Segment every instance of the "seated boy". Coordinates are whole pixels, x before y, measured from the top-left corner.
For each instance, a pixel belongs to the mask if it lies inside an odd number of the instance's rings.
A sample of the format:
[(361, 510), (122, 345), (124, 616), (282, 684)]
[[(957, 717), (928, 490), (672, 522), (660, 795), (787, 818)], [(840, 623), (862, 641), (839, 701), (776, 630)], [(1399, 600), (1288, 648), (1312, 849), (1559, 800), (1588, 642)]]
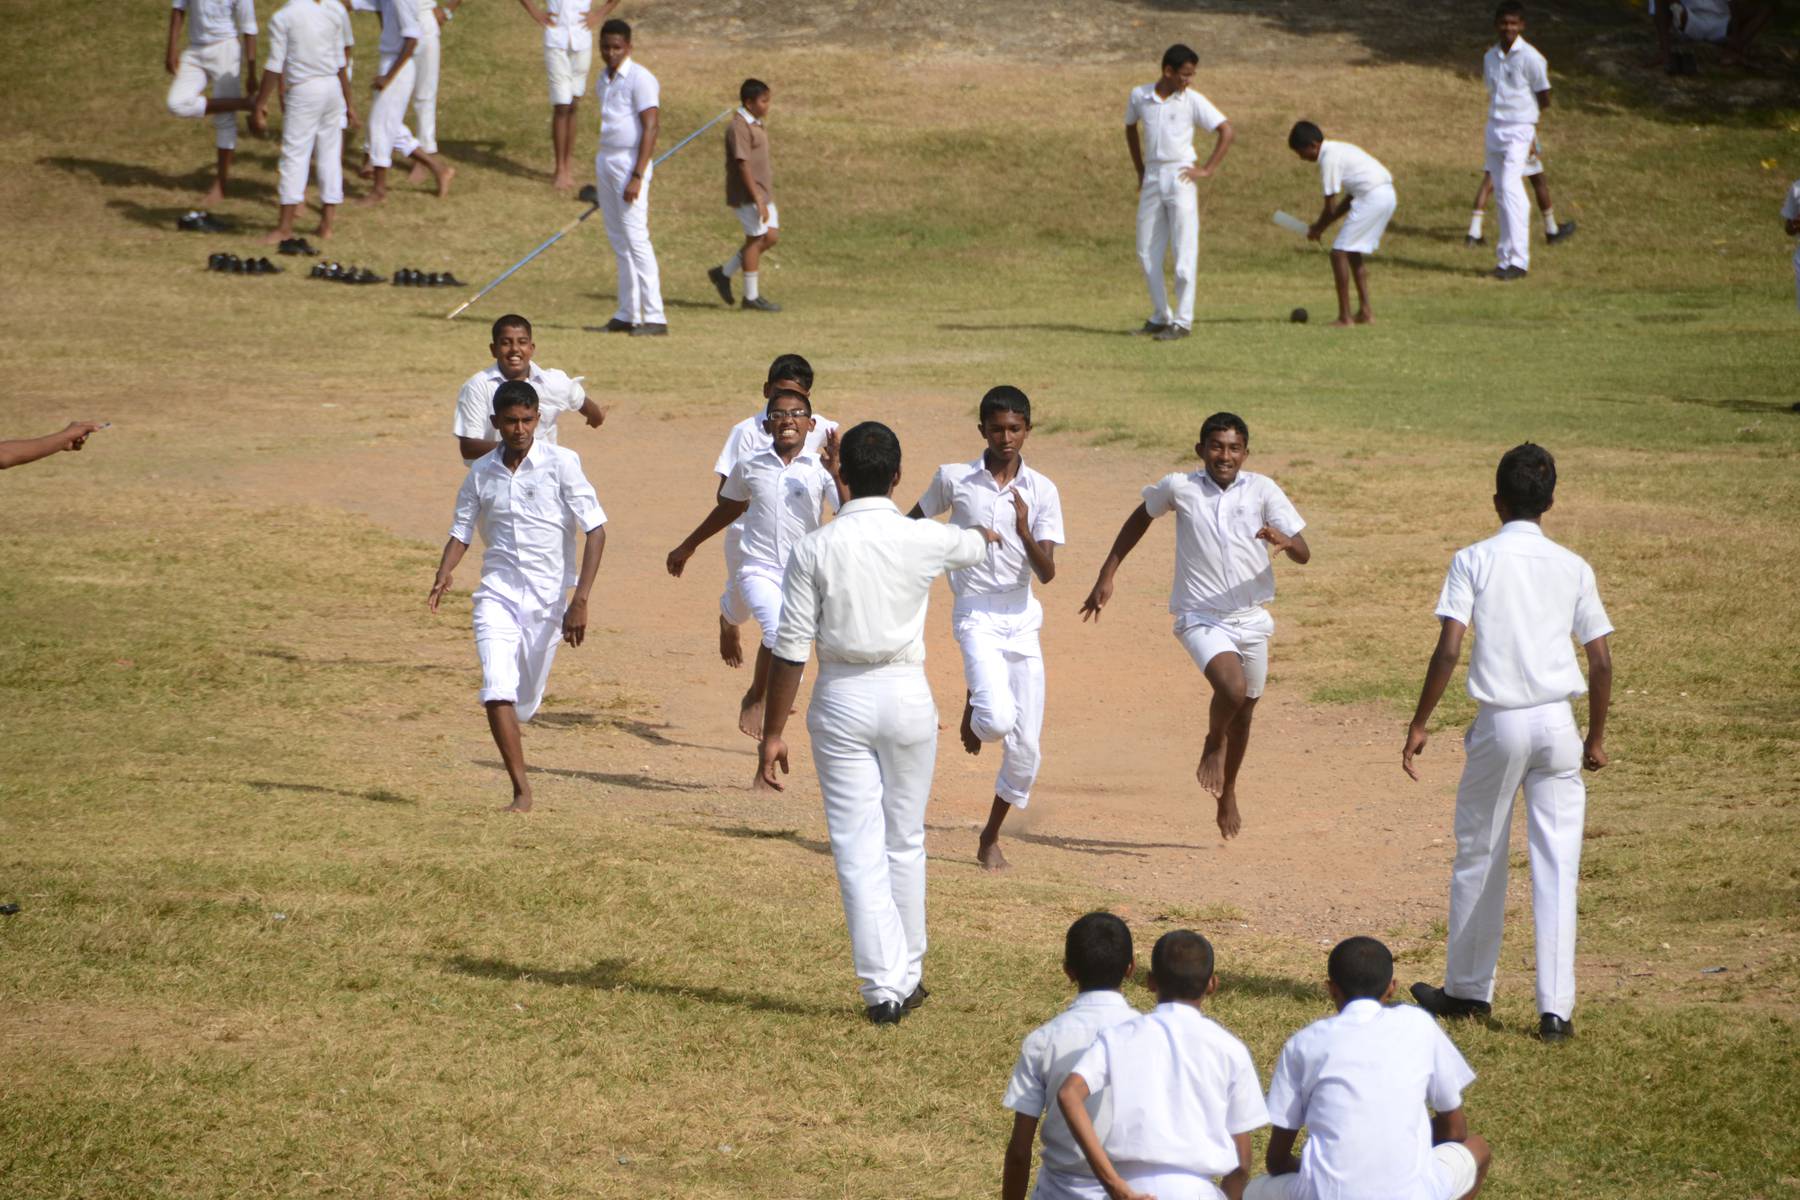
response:
[(505, 314), (493, 323), (489, 350), (495, 362), (472, 375), (459, 391), (453, 428), (464, 463), (468, 465), (497, 446), (489, 416), (492, 400), (498, 388), (507, 381), (520, 380), (530, 383), (541, 400), (537, 440), (558, 445), (557, 414), (563, 411), (578, 411), (590, 427), (601, 426), (606, 414), (582, 389), (582, 377), (571, 377), (561, 370), (539, 367), (533, 360), (535, 349), (530, 321), (518, 314)]
[[(1061, 1112), (1103, 1191), (1080, 1194), (1123, 1200), (1241, 1200), (1251, 1167), (1251, 1133), (1269, 1122), (1255, 1067), (1244, 1044), (1200, 1012), (1203, 999), (1217, 990), (1213, 948), (1203, 936), (1187, 929), (1165, 933), (1153, 948), (1149, 984), (1158, 996), (1158, 1006), (1149, 1013), (1103, 1031), (1078, 1061), (1057, 1094)], [(1112, 1123), (1103, 1140), (1085, 1106), (1090, 1095), (1103, 1089), (1111, 1093)]]
[[(1286, 1042), (1274, 1069), (1267, 1103), (1274, 1127), (1265, 1157), (1270, 1174), (1253, 1180), (1244, 1196), (1249, 1200), (1454, 1200), (1476, 1195), (1485, 1176), (1491, 1152), (1483, 1139), (1468, 1134), (1460, 1093), (1476, 1076), (1428, 1012), (1411, 1006), (1386, 1006), (1394, 991), (1392, 954), (1379, 940), (1355, 936), (1336, 945), (1328, 958), (1328, 991), (1339, 1015), (1313, 1023)], [(1303, 1124), (1309, 1136), (1299, 1159), (1291, 1151)], [(1427, 1121), (1426, 1104), (1436, 1113)]]
[[(1063, 1012), (1033, 1031), (1025, 1039), (1002, 1103), (1015, 1113), (1012, 1134), (1004, 1156), (1002, 1200), (1024, 1200), (1030, 1180), (1032, 1144), (1042, 1121), (1043, 1163), (1035, 1194), (1036, 1200), (1075, 1200), (1101, 1192), (1054, 1099), (1072, 1068), (1101, 1031), (1139, 1016), (1119, 991), (1134, 969), (1131, 935), (1124, 921), (1109, 912), (1091, 912), (1076, 920), (1066, 933), (1063, 972), (1078, 987), (1078, 995)], [(1109, 1092), (1090, 1095), (1085, 1107), (1103, 1141), (1111, 1123)]]

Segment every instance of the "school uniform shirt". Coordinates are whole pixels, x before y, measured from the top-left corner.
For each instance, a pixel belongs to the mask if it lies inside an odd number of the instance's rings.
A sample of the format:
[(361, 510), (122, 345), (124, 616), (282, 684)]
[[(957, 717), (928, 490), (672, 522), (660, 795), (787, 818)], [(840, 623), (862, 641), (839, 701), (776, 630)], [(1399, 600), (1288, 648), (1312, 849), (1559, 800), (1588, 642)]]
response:
[(955, 596), (998, 594), (1029, 587), (1034, 573), (1018, 535), (1016, 513), (1010, 493), (1017, 491), (1025, 501), (1033, 540), (1061, 545), (1065, 541), (1059, 494), (1053, 482), (1021, 461), (1015, 478), (1002, 489), (982, 457), (970, 463), (948, 464), (939, 467), (917, 505), (927, 518), (949, 511), (951, 524), (961, 528), (992, 528), (1003, 540), (988, 546), (983, 563), (950, 573), (951, 590)]
[(1436, 1200), (1430, 1120), (1426, 1106), (1441, 1114), (1460, 1108), (1463, 1091), (1477, 1076), (1431, 1015), (1414, 1006), (1385, 1007), (1373, 999), (1358, 999), (1336, 1015), (1314, 1022), (1287, 1041), (1273, 1069), (1267, 1103), (1270, 1121), (1279, 1128), (1308, 1130), (1299, 1172), (1304, 1194), (1319, 1200)]
[(741, 549), (745, 563), (781, 571), (797, 541), (822, 526), (822, 505), (829, 504), (835, 511), (837, 498), (836, 485), (816, 454), (802, 450), (789, 464), (772, 448), (739, 460), (719, 491), (723, 498), (751, 504), (742, 519)]
[(545, 11), (553, 20), (544, 30), (544, 46), (548, 49), (559, 49), (579, 54), (590, 49), (592, 44), (592, 31), (588, 28), (585, 19), (592, 6), (591, 0), (548, 0)]
[(816, 640), (820, 661), (859, 664), (921, 664), (925, 659), (923, 632), (931, 584), (941, 571), (975, 566), (984, 556), (986, 541), (979, 532), (908, 518), (887, 497), (866, 497), (845, 502), (833, 521), (801, 539), (793, 549), (785, 575), (783, 613), (773, 655), (792, 662), (805, 662)]
[(1593, 570), (1581, 557), (1550, 540), (1534, 520), (1507, 521), (1494, 536), (1458, 551), (1453, 558), (1436, 609), (1437, 617), (1455, 619), (1475, 631), (1467, 682), (1468, 694), (1480, 704), (1504, 708), (1524, 708), (1570, 699), (1588, 690), (1576, 661), (1574, 643), (1584, 644), (1613, 631), (1600, 600)]
[(282, 74), (284, 86), (291, 89), (314, 79), (335, 77), (345, 64), (342, 30), (338, 16), (345, 10), (334, 0), (291, 0), (269, 19), (267, 29), (269, 48), (265, 71)]
[(1267, 1125), (1268, 1116), (1254, 1063), (1242, 1042), (1190, 1004), (1160, 1003), (1149, 1013), (1102, 1031), (1069, 1073), (1083, 1077), (1091, 1091), (1112, 1091), (1112, 1127), (1102, 1144), (1116, 1167), (1166, 1168), (1218, 1178), (1237, 1169), (1240, 1165), (1233, 1137)]
[(1535, 124), (1541, 115), (1535, 94), (1550, 90), (1547, 59), (1521, 36), (1508, 51), (1497, 43), (1489, 48), (1484, 57), (1484, 81), (1490, 96), (1489, 122)]
[(1305, 523), (1280, 487), (1269, 477), (1241, 470), (1228, 489), (1221, 489), (1202, 468), (1189, 474), (1175, 473), (1142, 490), (1145, 509), (1153, 519), (1175, 510), (1178, 514), (1174, 580), (1169, 606), (1171, 613), (1234, 613), (1274, 599), (1274, 571), (1266, 544), (1255, 535), (1266, 524), (1291, 537), (1305, 529)]
[[(715, 462), (714, 472), (728, 478), (740, 460), (771, 448), (774, 440), (765, 428), (766, 407), (759, 407), (756, 412), (733, 426)], [(820, 450), (829, 434), (839, 429), (839, 423), (814, 412), (814, 429), (807, 434), (803, 449), (808, 453), (815, 453)]]
[(467, 545), (478, 531), (485, 546), (482, 565), (482, 585), (523, 599), (529, 597), (546, 606), (561, 602), (563, 590), (578, 583), (579, 562), (567, 553), (573, 527), (589, 533), (607, 520), (574, 452), (536, 440), (516, 469), (509, 471), (503, 461), (504, 445), (475, 460), (458, 491), (450, 537)]
[[(1027, 1117), (1041, 1118), (1042, 1162), (1046, 1168), (1092, 1176), (1091, 1168), (1068, 1128), (1055, 1097), (1072, 1069), (1102, 1031), (1140, 1016), (1118, 990), (1097, 990), (1079, 993), (1064, 1011), (1030, 1033), (1025, 1039), (1002, 1101), (1003, 1107)], [(1091, 1093), (1085, 1107), (1103, 1142), (1112, 1123), (1110, 1088)]]
[(1228, 120), (1203, 94), (1189, 87), (1165, 99), (1156, 92), (1154, 84), (1145, 84), (1131, 90), (1125, 114), (1125, 126), (1140, 125), (1140, 143), (1146, 169), (1160, 165), (1196, 163), (1197, 155), (1193, 144), (1196, 125), (1211, 133)]
[[(759, 199), (765, 204), (772, 204), (772, 166), (766, 125), (740, 105), (729, 123), (725, 137), (726, 169), (726, 204), (733, 208), (756, 204)], [(748, 166), (752, 186), (746, 188), (739, 165), (740, 160)]]
[[(587, 398), (581, 382), (554, 368), (544, 368), (532, 362), (525, 380), (536, 390), (539, 400), (539, 424), (534, 440), (552, 445), (558, 444), (556, 418), (563, 411), (578, 411)], [(491, 422), (493, 395), (505, 379), (497, 364), (492, 364), (468, 378), (459, 391), (453, 429), (454, 436), (480, 440), (497, 440), (498, 435)]]
[(347, 68), (353, 65), (349, 48), (353, 47), (355, 42), (350, 14), (340, 3), (328, 2), (324, 6), (331, 14), (339, 28), (342, 45), (345, 49), (345, 63)]
[(641, 142), (642, 130), (638, 117), (641, 112), (659, 106), (660, 89), (656, 77), (629, 57), (621, 66), (616, 75), (602, 68), (597, 83), (600, 100), (601, 122), (599, 148), (602, 155), (636, 154)]
[(189, 46), (199, 48), (222, 41), (233, 41), (241, 37), (255, 35), (258, 31), (253, 0), (172, 0), (172, 10), (185, 11)]
[(420, 40), (423, 36), (414, 0), (379, 0), (376, 9), (380, 14), (381, 31), (378, 46), (378, 53), (385, 62), (400, 53), (406, 39)]
[(1380, 162), (1361, 148), (1346, 142), (1326, 140), (1321, 143), (1317, 162), (1321, 173), (1323, 194), (1329, 197), (1345, 191), (1354, 198), (1360, 198), (1372, 190), (1392, 184), (1392, 176)]

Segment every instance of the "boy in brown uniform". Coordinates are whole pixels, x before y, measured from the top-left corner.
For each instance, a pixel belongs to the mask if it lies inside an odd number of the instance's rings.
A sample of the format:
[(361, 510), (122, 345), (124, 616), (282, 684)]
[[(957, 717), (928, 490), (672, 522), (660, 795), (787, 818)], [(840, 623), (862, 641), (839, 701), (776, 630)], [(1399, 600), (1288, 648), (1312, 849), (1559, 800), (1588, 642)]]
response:
[(760, 296), (758, 270), (761, 256), (779, 241), (778, 214), (772, 195), (772, 169), (765, 120), (773, 99), (770, 87), (755, 78), (745, 80), (740, 87), (740, 106), (733, 116), (725, 137), (726, 204), (734, 210), (746, 234), (743, 246), (726, 262), (709, 270), (709, 278), (727, 305), (735, 303), (730, 278), (742, 270), (745, 290), (742, 309), (778, 313), (780, 306)]

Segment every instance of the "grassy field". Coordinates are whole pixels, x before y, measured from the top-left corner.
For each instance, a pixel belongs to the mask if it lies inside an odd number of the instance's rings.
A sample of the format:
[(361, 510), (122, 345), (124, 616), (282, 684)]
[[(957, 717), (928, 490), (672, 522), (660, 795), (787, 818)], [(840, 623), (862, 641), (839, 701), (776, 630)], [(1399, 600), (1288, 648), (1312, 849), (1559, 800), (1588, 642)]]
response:
[[(89, 414), (117, 422), (85, 452), (0, 476), (0, 899), (24, 910), (0, 921), (0, 1196), (404, 1196), (967, 1197), (996, 1191), (1006, 1117), (997, 1104), (1019, 1038), (1061, 1004), (1060, 932), (1087, 907), (1130, 903), (1141, 949), (1162, 929), (1191, 923), (1217, 940), (1226, 983), (1214, 1007), (1266, 1069), (1289, 1032), (1323, 1012), (1321, 945), (1243, 930), (1230, 903), (1180, 912), (1067, 878), (933, 871), (932, 1008), (889, 1034), (857, 1019), (833, 877), (809, 830), (709, 830), (590, 805), (527, 821), (497, 820), (453, 781), (470, 726), (467, 630), (415, 619), (436, 548), (393, 536), (359, 510), (355, 475), (321, 470), (312, 505), (275, 505), (244, 480), (351, 449), (440, 438), (448, 395), (480, 358), (485, 320), (510, 307), (533, 315), (539, 338), (609, 365), (594, 389), (643, 408), (730, 411), (774, 351), (800, 347), (828, 376), (834, 412), (866, 416), (1016, 381), (1032, 393), (1047, 432), (1134, 447), (1148, 473), (1182, 459), (1205, 412), (1238, 410), (1313, 526), (1321, 561), (1282, 601), (1309, 651), (1283, 663), (1285, 685), (1321, 704), (1380, 703), (1401, 723), (1429, 649), (1428, 609), (1451, 549), (1485, 534), (1492, 461), (1527, 437), (1556, 451), (1563, 479), (1549, 529), (1595, 564), (1617, 632), (1613, 761), (1591, 792), (1582, 902), (1583, 955), (1641, 983), (1583, 999), (1580, 1040), (1552, 1055), (1519, 1035), (1533, 1017), (1522, 981), (1501, 996), (1502, 1027), (1455, 1033), (1479, 1073), (1470, 1121), (1497, 1146), (1492, 1196), (1800, 1196), (1800, 1158), (1783, 1118), (1799, 1107), (1800, 543), (1800, 332), (1777, 206), (1800, 161), (1793, 73), (1671, 83), (1618, 68), (1644, 48), (1622, 5), (1564, 4), (1538, 37), (1559, 74), (1544, 137), (1560, 215), (1583, 225), (1567, 246), (1535, 249), (1532, 280), (1506, 289), (1477, 277), (1492, 257), (1460, 246), (1480, 163), (1481, 5), (1376, 6), (1364, 23), (1335, 5), (1109, 5), (1059, 23), (1021, 4), (920, 11), (920, 39), (872, 15), (864, 42), (830, 6), (779, 10), (819, 38), (783, 37), (776, 9), (739, 5), (715, 39), (692, 5), (631, 13), (676, 133), (722, 108), (745, 73), (771, 80), (784, 240), (764, 285), (789, 314), (758, 327), (712, 304), (703, 272), (734, 240), (710, 136), (658, 174), (653, 214), (675, 336), (623, 346), (581, 332), (611, 315), (611, 265), (596, 220), (455, 325), (439, 319), (461, 296), (208, 275), (205, 254), (245, 243), (175, 234), (211, 152), (206, 132), (163, 114), (160, 7), (14, 5), (25, 34), (1, 49), (13, 119), (0, 142), (0, 206), (10, 232), (0, 431), (36, 434)], [(403, 189), (382, 212), (346, 211), (333, 257), (489, 278), (578, 211), (551, 192), (536, 35), (511, 5), (470, 5), (448, 32), (440, 137), (461, 172), (445, 204)], [(1241, 131), (1205, 199), (1196, 337), (1163, 347), (1121, 336), (1146, 315), (1129, 243), (1132, 193), (1118, 122), (1125, 92), (1176, 36), (1202, 47), (1202, 86)], [(1374, 270), (1381, 324), (1349, 333), (1286, 323), (1289, 308), (1328, 309), (1328, 266), (1267, 221), (1273, 208), (1311, 214), (1316, 173), (1284, 148), (1297, 116), (1370, 149), (1395, 172), (1402, 206)], [(272, 226), (273, 147), (246, 139), (231, 214), (254, 234)], [(1407, 979), (1441, 969), (1441, 932), (1406, 954)], [(1529, 915), (1517, 914), (1507, 962), (1529, 953)], [(360, 79), (372, 74), (373, 29), (359, 22)], [(1460, 697), (1440, 714), (1441, 740), (1469, 713)], [(77, 45), (48, 33), (75, 21), (94, 31)]]

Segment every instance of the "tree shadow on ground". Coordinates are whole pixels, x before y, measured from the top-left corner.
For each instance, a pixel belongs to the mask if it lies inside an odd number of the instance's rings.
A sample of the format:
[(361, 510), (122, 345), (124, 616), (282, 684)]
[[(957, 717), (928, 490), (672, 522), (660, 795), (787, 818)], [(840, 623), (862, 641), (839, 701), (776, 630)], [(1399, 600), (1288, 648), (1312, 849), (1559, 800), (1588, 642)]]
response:
[(248, 780), (245, 785), (258, 792), (283, 791), (306, 794), (329, 795), (384, 804), (417, 806), (418, 800), (383, 788), (374, 788), (360, 791), (313, 784), (267, 780)]
[(961, 323), (941, 323), (938, 327), (941, 331), (956, 333), (1042, 332), (1049, 333), (1069, 333), (1108, 337), (1130, 337), (1136, 332), (1131, 329), (1087, 326), (1071, 323), (1046, 322), (1042, 323), (1006, 323), (983, 324)]
[(764, 829), (746, 826), (710, 826), (712, 832), (729, 837), (756, 840), (782, 841), (819, 855), (830, 856), (831, 850), (827, 842), (805, 837), (793, 829)]
[(442, 961), (446, 970), (464, 976), (508, 982), (525, 982), (554, 987), (579, 987), (602, 991), (629, 991), (763, 1012), (812, 1017), (844, 1015), (848, 1010), (840, 1006), (805, 1002), (765, 994), (712, 986), (686, 986), (641, 978), (626, 959), (600, 959), (584, 967), (558, 968), (524, 965), (497, 958), (457, 954)]
[(500, 152), (506, 143), (495, 140), (444, 140), (439, 145), (440, 151), (454, 163), (479, 167), (487, 171), (522, 179), (549, 183), (554, 173), (525, 165)]
[(1221, 994), (1239, 994), (1266, 999), (1280, 999), (1327, 1003), (1328, 996), (1322, 983), (1300, 981), (1278, 976), (1220, 970), (1219, 975), (1219, 989)]
[(1148, 858), (1151, 850), (1178, 850), (1199, 851), (1207, 848), (1202, 846), (1180, 843), (1114, 841), (1080, 837), (1040, 834), (1027, 831), (1016, 831), (1008, 834), (1013, 840), (1079, 853), (1100, 856), (1125, 856)]

